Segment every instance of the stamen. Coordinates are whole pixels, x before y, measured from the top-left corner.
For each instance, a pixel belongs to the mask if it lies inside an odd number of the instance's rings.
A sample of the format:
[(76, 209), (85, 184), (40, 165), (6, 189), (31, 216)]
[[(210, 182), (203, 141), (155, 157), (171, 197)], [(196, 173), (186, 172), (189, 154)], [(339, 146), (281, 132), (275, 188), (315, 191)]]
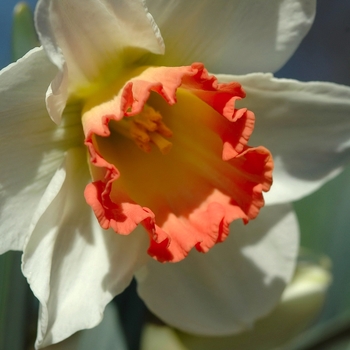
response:
[(159, 133), (153, 132), (154, 133), (150, 133), (150, 137), (153, 143), (158, 147), (162, 154), (166, 154), (169, 153), (172, 147), (172, 143), (167, 140), (160, 135)]
[(158, 130), (157, 128), (158, 133), (159, 133), (164, 136), (167, 137), (171, 137), (173, 134), (171, 130), (172, 129), (169, 129), (161, 120), (158, 124)]
[(133, 140), (138, 147), (143, 151), (147, 153), (151, 151), (151, 142), (158, 147), (162, 154), (166, 154), (172, 149), (172, 143), (164, 138), (172, 137), (172, 131), (163, 123), (161, 114), (148, 105), (145, 105), (141, 113), (134, 116), (125, 116), (122, 120), (110, 123), (110, 127), (124, 136)]
[(146, 129), (142, 127), (141, 127), (133, 121), (130, 121), (130, 127), (129, 131), (132, 138), (133, 139), (135, 139), (145, 143), (150, 142), (150, 138), (148, 133)]

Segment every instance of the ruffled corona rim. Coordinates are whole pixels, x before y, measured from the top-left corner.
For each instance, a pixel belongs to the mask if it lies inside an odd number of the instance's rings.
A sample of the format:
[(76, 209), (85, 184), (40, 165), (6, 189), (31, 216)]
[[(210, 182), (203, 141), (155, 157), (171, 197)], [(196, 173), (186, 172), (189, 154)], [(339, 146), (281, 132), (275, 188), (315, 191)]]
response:
[(92, 208), (102, 228), (111, 228), (118, 234), (130, 234), (140, 222), (144, 226), (150, 237), (149, 255), (162, 262), (176, 262), (184, 259), (193, 247), (202, 252), (206, 252), (214, 245), (227, 237), (229, 224), (234, 220), (241, 219), (246, 223), (257, 216), (264, 203), (262, 193), (271, 187), (273, 162), (270, 152), (263, 147), (250, 148), (247, 144), (254, 127), (254, 114), (245, 108), (235, 109), (235, 102), (246, 96), (239, 82), (219, 84), (214, 76), (210, 76), (202, 64), (196, 63), (190, 66), (178, 67), (147, 67), (139, 68), (121, 84), (119, 83), (87, 101), (82, 116), (86, 144), (90, 155), (90, 166), (93, 182), (86, 187), (85, 194), (86, 201)]

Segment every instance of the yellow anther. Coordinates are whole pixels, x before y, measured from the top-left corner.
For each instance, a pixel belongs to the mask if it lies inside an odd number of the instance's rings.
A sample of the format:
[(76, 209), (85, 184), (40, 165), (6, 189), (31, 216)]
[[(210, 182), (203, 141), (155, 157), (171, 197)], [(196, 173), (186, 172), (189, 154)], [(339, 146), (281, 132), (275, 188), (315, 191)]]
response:
[(138, 140), (134, 140), (136, 145), (143, 151), (147, 153), (149, 153), (151, 150), (151, 146), (149, 142), (142, 142)]
[(140, 115), (141, 115), (152, 121), (158, 121), (162, 120), (162, 117), (160, 113), (156, 111), (151, 107), (147, 105), (144, 105), (143, 111), (142, 111)]
[(133, 122), (138, 125), (144, 128), (148, 131), (156, 131), (157, 129), (157, 124), (154, 122), (146, 118), (142, 117), (141, 118), (138, 114), (136, 117), (135, 115)]
[(162, 154), (167, 154), (170, 150), (172, 146), (171, 142), (165, 139), (165, 137), (172, 137), (172, 131), (163, 123), (161, 114), (148, 105), (145, 105), (142, 111), (137, 115), (129, 117), (125, 117), (121, 120), (116, 122), (111, 122), (110, 127), (125, 136), (133, 140), (138, 147), (145, 152), (151, 152), (151, 142), (158, 147)]
[(172, 147), (172, 143), (167, 140), (160, 135), (160, 134), (156, 132), (152, 132), (151, 134), (150, 132), (150, 137), (153, 143), (158, 147), (162, 154), (166, 154), (169, 153)]
[(130, 136), (134, 139), (138, 140), (142, 142), (150, 142), (150, 138), (148, 133), (146, 129), (142, 127), (133, 121), (130, 121), (130, 128), (129, 133), (130, 131)]
[(173, 134), (171, 130), (172, 129), (170, 129), (161, 121), (158, 123), (157, 132), (166, 137), (171, 137)]

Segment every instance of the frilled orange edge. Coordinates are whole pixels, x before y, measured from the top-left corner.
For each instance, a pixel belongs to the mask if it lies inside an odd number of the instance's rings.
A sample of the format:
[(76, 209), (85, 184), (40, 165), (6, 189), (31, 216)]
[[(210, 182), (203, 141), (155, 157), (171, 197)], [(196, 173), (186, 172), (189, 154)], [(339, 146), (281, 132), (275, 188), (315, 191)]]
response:
[[(102, 228), (111, 228), (118, 234), (130, 234), (138, 224), (142, 224), (149, 234), (150, 242), (148, 253), (157, 260), (163, 262), (176, 262), (184, 259), (193, 247), (202, 252), (206, 252), (214, 245), (225, 240), (229, 232), (229, 224), (240, 217), (246, 223), (257, 216), (264, 203), (262, 192), (269, 190), (272, 182), (273, 161), (270, 152), (263, 147), (252, 148), (246, 145), (254, 127), (254, 114), (245, 108), (235, 109), (235, 102), (246, 96), (239, 82), (220, 84), (214, 76), (210, 76), (202, 64), (195, 63), (190, 66), (180, 67), (150, 67), (141, 69), (110, 97), (88, 104), (83, 113), (85, 141), (89, 151), (92, 177), (94, 181), (87, 186), (85, 192), (86, 201), (92, 208)], [(153, 139), (140, 146), (134, 136), (125, 135), (129, 122), (150, 108), (155, 113), (161, 115), (163, 121), (158, 126), (161, 138), (173, 146), (163, 154), (154, 145)], [(155, 135), (153, 131), (147, 133)]]

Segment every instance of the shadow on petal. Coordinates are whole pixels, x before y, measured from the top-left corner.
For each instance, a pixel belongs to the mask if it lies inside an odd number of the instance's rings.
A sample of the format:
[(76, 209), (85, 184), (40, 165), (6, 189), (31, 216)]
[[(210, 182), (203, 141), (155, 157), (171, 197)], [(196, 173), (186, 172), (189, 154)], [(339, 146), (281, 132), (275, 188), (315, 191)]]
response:
[(217, 335), (228, 335), (250, 328), (256, 320), (271, 311), (279, 299), (294, 270), (298, 247), (298, 227), (296, 218), (289, 204), (263, 208), (259, 217), (245, 226), (239, 222), (231, 224), (231, 234), (224, 243), (217, 245), (205, 255), (193, 252), (181, 263), (161, 265), (151, 260), (146, 268), (137, 272), (138, 288), (139, 294), (151, 311), (167, 323), (182, 330), (196, 334)]

